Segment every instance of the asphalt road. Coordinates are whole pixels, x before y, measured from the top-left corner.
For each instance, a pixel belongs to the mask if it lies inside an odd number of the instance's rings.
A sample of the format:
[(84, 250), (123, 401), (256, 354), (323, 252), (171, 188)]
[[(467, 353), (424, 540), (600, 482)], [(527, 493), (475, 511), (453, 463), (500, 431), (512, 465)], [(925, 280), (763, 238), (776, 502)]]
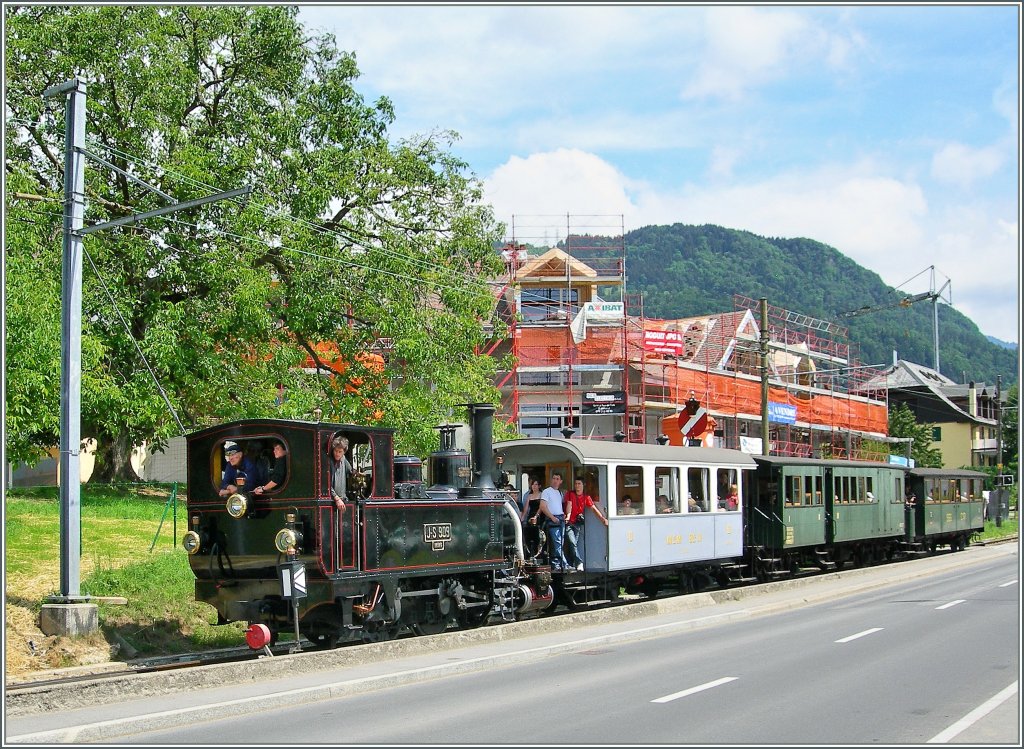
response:
[(597, 622), (594, 613), (560, 618), (560, 631), (515, 638), (511, 628), (489, 628), (510, 637), (348, 668), (213, 690), (180, 692), (105, 708), (15, 718), (7, 724), (8, 742), (101, 740), (136, 744), (313, 743), (376, 744), (816, 744), (1019, 743), (1019, 561), (1015, 544), (843, 574), (800, 586), (781, 586), (752, 597), (700, 605), (700, 597), (688, 596), (657, 614), (627, 621)]

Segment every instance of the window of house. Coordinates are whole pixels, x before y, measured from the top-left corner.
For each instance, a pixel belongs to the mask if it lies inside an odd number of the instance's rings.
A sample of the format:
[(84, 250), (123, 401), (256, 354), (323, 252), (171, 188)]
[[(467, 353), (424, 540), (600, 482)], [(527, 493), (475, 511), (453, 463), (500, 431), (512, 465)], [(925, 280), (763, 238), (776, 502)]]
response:
[(575, 315), (579, 307), (579, 289), (558, 286), (550, 288), (523, 288), (521, 295), (521, 306), (520, 310), (524, 321), (538, 321), (570, 318)]
[(933, 442), (941, 442), (941, 427), (933, 427), (932, 430), (932, 438), (931, 438)]

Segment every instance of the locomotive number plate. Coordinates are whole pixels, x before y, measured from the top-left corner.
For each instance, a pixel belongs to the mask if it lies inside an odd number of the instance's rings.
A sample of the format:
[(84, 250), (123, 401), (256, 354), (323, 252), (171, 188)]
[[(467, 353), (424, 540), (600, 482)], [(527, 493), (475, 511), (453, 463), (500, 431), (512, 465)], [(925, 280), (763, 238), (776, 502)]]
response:
[(447, 542), (451, 540), (452, 536), (452, 527), (450, 523), (429, 523), (423, 525), (423, 536), (424, 542), (431, 545), (432, 550), (437, 551), (443, 551)]

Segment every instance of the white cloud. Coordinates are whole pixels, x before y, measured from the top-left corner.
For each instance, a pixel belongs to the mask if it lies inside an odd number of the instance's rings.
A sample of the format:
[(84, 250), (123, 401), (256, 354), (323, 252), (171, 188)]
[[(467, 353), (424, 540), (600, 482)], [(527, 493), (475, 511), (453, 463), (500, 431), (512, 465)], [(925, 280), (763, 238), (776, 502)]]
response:
[(749, 88), (780, 78), (795, 66), (805, 68), (821, 62), (834, 69), (847, 66), (853, 52), (863, 42), (855, 33), (845, 37), (830, 32), (810, 21), (807, 13), (775, 9), (765, 10), (748, 7), (709, 8), (705, 17), (706, 45), (700, 56), (701, 61), (694, 78), (682, 88), (683, 99), (714, 97), (739, 101)]
[(973, 183), (996, 173), (1003, 164), (1006, 156), (1003, 149), (997, 146), (975, 148), (959, 143), (949, 143), (944, 146), (933, 156), (931, 168), (933, 177), (942, 182), (968, 187)]
[(534, 154), (526, 158), (512, 157), (485, 179), (486, 200), (495, 206), (498, 217), (511, 226), (514, 215), (584, 214), (620, 214), (631, 213), (627, 187), (630, 181), (607, 162), (589, 153), (573, 149), (561, 149), (551, 152)]

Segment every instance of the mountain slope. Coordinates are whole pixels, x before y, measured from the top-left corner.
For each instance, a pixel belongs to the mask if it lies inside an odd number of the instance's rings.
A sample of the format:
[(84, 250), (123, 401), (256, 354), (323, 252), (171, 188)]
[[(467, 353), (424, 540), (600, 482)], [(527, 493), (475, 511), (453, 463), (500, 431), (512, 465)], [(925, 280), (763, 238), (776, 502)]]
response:
[[(934, 367), (933, 310), (931, 301), (921, 301), (909, 307), (882, 310), (854, 317), (840, 317), (841, 313), (863, 307), (890, 304), (904, 296), (885, 284), (877, 274), (858, 265), (836, 249), (810, 239), (765, 238), (746, 232), (710, 225), (699, 226), (678, 224), (667, 226), (647, 226), (625, 234), (627, 284), (630, 293), (644, 293), (644, 312), (648, 317), (677, 318), (733, 310), (733, 293), (756, 299), (767, 296), (769, 304), (820, 319), (833, 321), (849, 330), (850, 341), (858, 347), (862, 364), (886, 365), (892, 361), (894, 349), (900, 358)], [(970, 319), (947, 305), (938, 304), (940, 370), (954, 381), (995, 382), (997, 373), (1003, 376), (1004, 387), (1017, 380), (1017, 352), (990, 342)]]

